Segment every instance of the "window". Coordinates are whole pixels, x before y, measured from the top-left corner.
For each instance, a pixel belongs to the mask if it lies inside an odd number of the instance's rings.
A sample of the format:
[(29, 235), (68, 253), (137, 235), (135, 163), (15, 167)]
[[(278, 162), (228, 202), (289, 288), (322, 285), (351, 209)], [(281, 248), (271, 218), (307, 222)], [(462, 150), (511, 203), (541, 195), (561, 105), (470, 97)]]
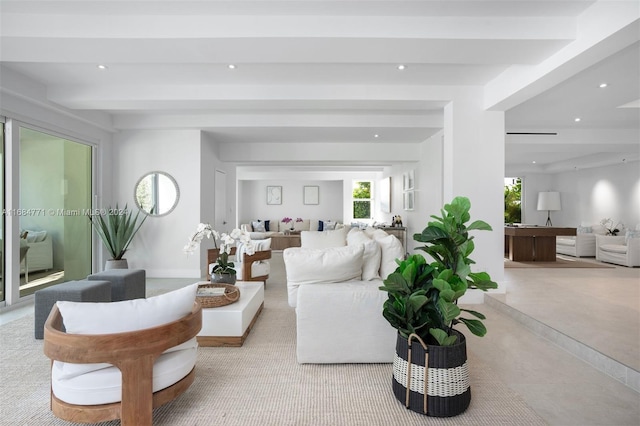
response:
[(521, 198), (522, 200), (522, 182), (521, 178), (515, 177), (513, 178), (505, 178), (504, 195), (504, 218), (505, 224), (516, 223), (522, 223)]
[(372, 208), (371, 210), (372, 202), (372, 181), (355, 181), (353, 187), (353, 219), (371, 219), (372, 215)]

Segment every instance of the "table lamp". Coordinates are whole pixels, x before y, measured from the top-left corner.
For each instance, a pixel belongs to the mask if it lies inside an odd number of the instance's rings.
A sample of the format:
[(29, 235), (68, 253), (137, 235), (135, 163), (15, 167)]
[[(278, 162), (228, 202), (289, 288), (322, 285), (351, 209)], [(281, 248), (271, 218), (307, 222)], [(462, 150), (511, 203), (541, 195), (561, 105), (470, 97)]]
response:
[(547, 221), (546, 222), (546, 226), (553, 226), (550, 217), (550, 211), (557, 211), (561, 210), (560, 196), (560, 192), (550, 191), (547, 192), (539, 192), (538, 197), (537, 210), (542, 211), (546, 210), (548, 213)]

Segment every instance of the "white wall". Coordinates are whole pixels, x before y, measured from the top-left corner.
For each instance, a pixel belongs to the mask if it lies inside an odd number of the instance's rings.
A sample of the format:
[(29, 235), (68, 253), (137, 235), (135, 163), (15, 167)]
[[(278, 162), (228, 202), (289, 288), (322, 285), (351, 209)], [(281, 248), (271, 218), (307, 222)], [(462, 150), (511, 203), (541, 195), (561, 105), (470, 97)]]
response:
[[(254, 220), (270, 220), (281, 219), (287, 216), (295, 219), (299, 217), (304, 219), (333, 220), (343, 221), (343, 206), (342, 181), (338, 180), (331, 181), (287, 179), (288, 180), (239, 180), (238, 185), (238, 210), (239, 224), (249, 223)], [(266, 205), (266, 191), (267, 186), (282, 186), (282, 205)], [(304, 205), (303, 200), (303, 186), (319, 186), (319, 205)]]
[(551, 212), (553, 225), (576, 227), (583, 222), (592, 223), (598, 223), (604, 218), (611, 218), (616, 222), (621, 221), (629, 227), (634, 227), (640, 223), (640, 163), (636, 162), (631, 163), (580, 170), (549, 175), (526, 175), (524, 186), (527, 190), (527, 204), (525, 212), (526, 217), (535, 217), (535, 222), (527, 219), (527, 223), (544, 224), (547, 212), (536, 212), (537, 192), (544, 190), (556, 190), (561, 192), (561, 199), (562, 211)]
[(137, 209), (134, 200), (134, 187), (139, 178), (152, 171), (163, 171), (172, 176), (179, 186), (180, 198), (174, 211), (165, 216), (155, 217), (150, 216), (144, 223), (125, 256), (131, 269), (141, 268), (145, 269), (148, 277), (200, 277), (202, 255), (195, 254), (188, 257), (182, 250), (188, 238), (195, 230), (201, 219), (201, 172), (200, 168), (201, 156), (201, 132), (196, 130), (159, 130), (155, 131), (124, 131), (115, 136), (114, 171), (114, 201), (123, 206), (126, 202), (130, 209)]

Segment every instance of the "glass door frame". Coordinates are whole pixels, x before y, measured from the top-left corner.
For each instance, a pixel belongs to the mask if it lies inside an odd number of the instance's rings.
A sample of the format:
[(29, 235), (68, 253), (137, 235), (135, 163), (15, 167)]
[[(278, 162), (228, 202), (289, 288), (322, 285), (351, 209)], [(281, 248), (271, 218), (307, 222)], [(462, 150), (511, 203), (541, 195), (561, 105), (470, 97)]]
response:
[[(96, 159), (99, 151), (95, 143), (54, 130), (7, 117), (5, 121), (5, 177), (11, 176), (11, 180), (5, 178), (5, 212), (12, 212), (20, 210), (20, 127), (25, 128), (84, 145), (91, 148), (91, 208), (96, 201), (97, 176)], [(20, 223), (19, 216), (11, 214), (4, 214), (4, 236), (6, 252), (5, 257), (4, 281), (5, 289), (5, 300), (0, 303), (0, 307), (8, 306), (32, 300), (34, 294), (20, 297), (20, 263), (19, 259), (20, 243), (19, 231)], [(95, 270), (95, 239), (91, 233), (91, 271)]]

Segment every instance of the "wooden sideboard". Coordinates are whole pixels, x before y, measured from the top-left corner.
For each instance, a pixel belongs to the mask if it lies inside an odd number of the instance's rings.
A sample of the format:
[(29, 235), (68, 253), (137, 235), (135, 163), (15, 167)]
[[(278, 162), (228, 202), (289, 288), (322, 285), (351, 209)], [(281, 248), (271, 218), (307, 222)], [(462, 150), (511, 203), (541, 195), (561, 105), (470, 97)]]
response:
[(539, 226), (521, 226), (517, 227), (509, 226), (505, 226), (505, 256), (514, 261), (544, 261), (551, 262), (556, 261), (556, 236), (561, 235), (576, 235), (576, 228), (570, 228)]
[(301, 247), (301, 237), (299, 232), (295, 234), (283, 235), (276, 235), (271, 237), (271, 250), (283, 250), (290, 247)]

